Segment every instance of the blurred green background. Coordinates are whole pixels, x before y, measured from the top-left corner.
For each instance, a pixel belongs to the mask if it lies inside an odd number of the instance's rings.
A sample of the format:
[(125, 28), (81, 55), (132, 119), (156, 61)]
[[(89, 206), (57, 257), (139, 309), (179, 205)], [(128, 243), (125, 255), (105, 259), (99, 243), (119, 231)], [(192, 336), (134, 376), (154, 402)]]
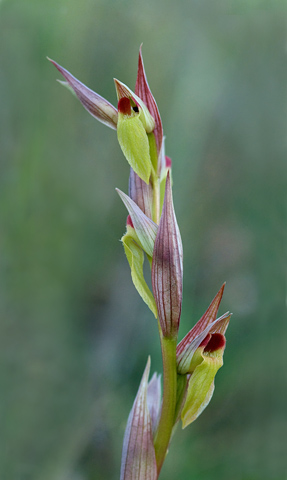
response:
[(166, 152), (173, 160), (174, 200), (184, 247), (184, 297), (180, 339), (200, 317), (223, 282), (228, 282), (220, 312), (234, 312), (227, 336), (224, 368), (217, 374), (215, 394), (209, 407), (191, 427), (176, 433), (160, 478), (164, 480), (283, 480), (287, 478), (286, 453), (286, 324), (284, 266), (286, 168), (284, 163), (286, 126), (286, 2), (275, 1), (123, 0), (1, 0), (0, 5), (0, 301), (1, 322), (0, 343), (0, 396), (1, 406), (0, 451), (0, 480), (115, 480), (119, 478), (122, 440), (126, 421), (149, 353), (152, 359), (152, 371), (162, 369), (155, 321), (132, 287), (129, 269), (119, 240), (125, 229), (126, 213), (114, 187), (127, 191), (129, 169), (117, 143), (115, 132), (96, 122), (70, 93), (54, 81), (61, 76), (46, 59), (47, 54), (72, 72), (76, 77), (115, 104), (114, 76), (134, 89), (139, 45), (143, 42), (143, 53), (148, 80), (160, 109), (166, 137)]

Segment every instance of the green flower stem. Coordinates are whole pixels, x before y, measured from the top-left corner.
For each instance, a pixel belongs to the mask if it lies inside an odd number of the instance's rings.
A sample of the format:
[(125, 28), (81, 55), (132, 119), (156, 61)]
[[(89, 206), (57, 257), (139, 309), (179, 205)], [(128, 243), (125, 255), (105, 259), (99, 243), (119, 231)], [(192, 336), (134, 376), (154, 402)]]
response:
[[(176, 404), (177, 382), (176, 348), (177, 338), (171, 338), (163, 337), (161, 328), (159, 324), (159, 329), (162, 353), (163, 365), (163, 396), (161, 414), (154, 440), (154, 444), (157, 464), (158, 475), (159, 474), (164, 461), (170, 441), (174, 425)], [(151, 163), (152, 163), (151, 179), (153, 194), (153, 203), (152, 218), (155, 223), (159, 224), (161, 212), (160, 203), (160, 183), (158, 173), (158, 161), (156, 145), (154, 134), (148, 134)]]
[(161, 414), (154, 441), (155, 450), (158, 472), (159, 474), (167, 452), (174, 424), (174, 420), (176, 403), (177, 381), (176, 354), (176, 338), (171, 338), (163, 337), (160, 331), (163, 365), (163, 396)]

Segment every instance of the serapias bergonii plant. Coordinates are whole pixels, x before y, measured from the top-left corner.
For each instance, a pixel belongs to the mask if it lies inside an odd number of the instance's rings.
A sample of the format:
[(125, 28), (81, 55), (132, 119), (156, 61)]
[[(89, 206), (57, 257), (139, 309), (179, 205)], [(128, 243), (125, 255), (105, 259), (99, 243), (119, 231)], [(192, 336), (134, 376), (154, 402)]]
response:
[[(177, 338), (182, 306), (183, 258), (182, 243), (173, 205), (171, 178), (171, 160), (165, 155), (163, 129), (158, 108), (147, 81), (140, 48), (135, 93), (118, 80), (114, 79), (118, 101), (117, 109), (102, 97), (88, 88), (57, 63), (50, 60), (65, 78), (64, 85), (74, 92), (88, 112), (102, 123), (117, 131), (118, 140), (123, 153), (130, 166), (129, 195), (117, 190), (128, 212), (126, 231), (122, 238), (125, 253), (130, 266), (132, 279), (135, 287), (158, 321), (163, 365), (163, 394), (161, 394), (161, 377), (155, 373), (149, 382), (150, 362), (149, 357), (128, 421), (124, 437), (120, 480), (156, 480), (159, 476), (170, 442), (173, 430), (181, 418), (183, 429), (195, 420), (208, 405), (214, 390), (214, 376), (223, 363), (223, 355), (226, 341), (225, 334), (231, 315), (228, 311), (217, 319), (217, 315), (225, 284), (221, 288), (202, 317), (179, 343)], [(152, 293), (145, 280), (142, 267), (146, 256), (151, 267)]]

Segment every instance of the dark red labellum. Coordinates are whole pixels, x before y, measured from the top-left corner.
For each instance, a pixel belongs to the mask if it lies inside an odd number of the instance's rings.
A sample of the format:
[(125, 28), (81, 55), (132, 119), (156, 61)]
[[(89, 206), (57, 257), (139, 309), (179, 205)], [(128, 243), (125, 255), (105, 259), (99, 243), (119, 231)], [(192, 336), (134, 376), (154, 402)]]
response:
[(125, 115), (131, 115), (131, 106), (129, 98), (125, 97), (123, 97), (119, 100), (118, 104), (118, 108), (119, 112)]
[(221, 349), (225, 347), (226, 340), (225, 339), (224, 335), (223, 335), (219, 333), (215, 333), (213, 334), (212, 334), (210, 339), (208, 343), (204, 349), (204, 352), (212, 353), (213, 352)]

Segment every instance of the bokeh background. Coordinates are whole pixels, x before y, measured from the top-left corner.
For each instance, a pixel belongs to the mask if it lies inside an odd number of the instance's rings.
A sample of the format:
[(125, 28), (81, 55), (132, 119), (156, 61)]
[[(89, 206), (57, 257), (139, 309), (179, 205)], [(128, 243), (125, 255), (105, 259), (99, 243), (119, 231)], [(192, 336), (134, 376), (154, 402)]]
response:
[(125, 229), (126, 213), (114, 187), (127, 191), (129, 168), (119, 148), (115, 132), (96, 122), (72, 95), (55, 81), (60, 75), (46, 59), (46, 54), (60, 63), (82, 81), (115, 104), (114, 76), (134, 89), (139, 45), (143, 42), (143, 53), (148, 80), (160, 109), (166, 137), (166, 151), (173, 161), (174, 199), (184, 247), (184, 298), (180, 339), (200, 317), (223, 282), (228, 282), (220, 312), (234, 312), (228, 332), (224, 368), (217, 374), (215, 395), (207, 411), (188, 429), (176, 432), (160, 478), (164, 480), (283, 480), (287, 478), (286, 453), (287, 438), (286, 397), (286, 325), (284, 269), (286, 232), (285, 209), (286, 166), (284, 162), (286, 126), (286, 3), (281, 1), (129, 0), (1, 0), (0, 5), (0, 293), (1, 330), (0, 335), (0, 399), (1, 403), (0, 454), (0, 480), (115, 480), (119, 478), (122, 439), (127, 418), (149, 353), (152, 359), (152, 370), (162, 371), (156, 322), (133, 288), (129, 269), (119, 240)]

